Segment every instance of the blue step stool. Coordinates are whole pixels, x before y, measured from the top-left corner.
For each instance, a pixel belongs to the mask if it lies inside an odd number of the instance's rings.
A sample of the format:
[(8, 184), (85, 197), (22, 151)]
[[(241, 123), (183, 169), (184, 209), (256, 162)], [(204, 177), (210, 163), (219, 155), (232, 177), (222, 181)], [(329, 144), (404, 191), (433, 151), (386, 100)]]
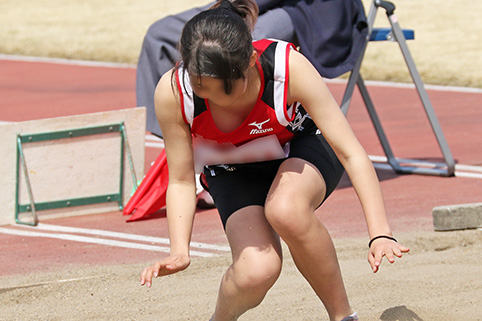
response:
[[(374, 28), (371, 33), (369, 41), (380, 41), (395, 40), (392, 33), (392, 29), (390, 28)], [(406, 40), (412, 40), (415, 38), (414, 35), (414, 30), (410, 29), (402, 29), (402, 32)]]

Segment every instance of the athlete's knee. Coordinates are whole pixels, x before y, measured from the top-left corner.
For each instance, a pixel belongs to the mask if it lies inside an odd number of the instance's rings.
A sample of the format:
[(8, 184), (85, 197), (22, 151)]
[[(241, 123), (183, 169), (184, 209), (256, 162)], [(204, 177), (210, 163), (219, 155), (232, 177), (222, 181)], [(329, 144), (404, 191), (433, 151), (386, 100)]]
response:
[(288, 196), (286, 195), (274, 195), (269, 197), (265, 205), (265, 214), (268, 221), (276, 232), (282, 237), (285, 238), (294, 235), (303, 235), (310, 227), (311, 221), (310, 219), (313, 214), (313, 209), (305, 202), (301, 201), (297, 201), (293, 195)]
[(227, 277), (231, 277), (237, 289), (242, 292), (258, 293), (260, 301), (275, 282), (279, 276), (281, 271), (282, 261), (281, 257), (273, 251), (263, 251), (263, 249), (259, 249), (254, 253), (241, 255), (231, 267)]

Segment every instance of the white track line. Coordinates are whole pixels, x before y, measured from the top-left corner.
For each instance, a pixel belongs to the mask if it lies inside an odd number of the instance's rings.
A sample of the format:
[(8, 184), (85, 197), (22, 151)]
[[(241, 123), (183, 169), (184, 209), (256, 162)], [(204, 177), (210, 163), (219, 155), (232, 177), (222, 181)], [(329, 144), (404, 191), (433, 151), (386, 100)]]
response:
[[(469, 93), (482, 94), (482, 88), (470, 87), (447, 86), (437, 85), (424, 84), (425, 89), (435, 91), (457, 92), (462, 93)], [(398, 88), (415, 89), (415, 85), (412, 83), (402, 83), (381, 81), (365, 80), (365, 84), (370, 87), (372, 86), (377, 87)], [(349, 81), (345, 79), (324, 79), (326, 83), (331, 84), (329, 83), (338, 84), (342, 84), (346, 85)]]
[[(454, 175), (457, 177), (461, 177), (482, 179), (482, 166), (465, 165), (459, 164), (455, 164), (455, 171)], [(383, 170), (394, 170), (387, 162), (387, 157), (383, 156), (379, 156), (369, 155), (370, 160), (372, 161), (375, 168)], [(426, 161), (421, 160), (403, 159), (396, 159), (403, 163), (409, 163), (415, 166), (420, 166), (428, 168), (434, 168), (438, 166), (444, 167), (446, 165), (442, 163), (436, 164)]]
[[(128, 69), (134, 69), (138, 66), (134, 64), (104, 62), (68, 59), (60, 58), (40, 57), (30, 56), (14, 55), (0, 54), (0, 60), (21, 61), (31, 62), (52, 63), (68, 65), (76, 65), (94, 67), (102, 67)], [(482, 88), (468, 87), (445, 86), (424, 84), (424, 86), (427, 90), (446, 91), (469, 93), (482, 93)], [(415, 88), (415, 85), (410, 83), (402, 83), (379, 81), (374, 81), (366, 80), (365, 83), (370, 86), (377, 86), (397, 88)], [(325, 79), (326, 83), (347, 84), (347, 79)]]
[(81, 60), (58, 58), (40, 57), (28, 56), (14, 55), (10, 55), (0, 54), (0, 60), (5, 60), (25, 62), (51, 63), (57, 64), (70, 65), (80, 66), (95, 67), (117, 68), (124, 69), (135, 69), (136, 65), (124, 63), (115, 63), (109, 62), (91, 61)]
[(162, 142), (163, 140), (163, 139), (157, 136), (150, 134), (146, 134), (145, 139), (148, 140), (156, 142)]
[[(126, 248), (145, 250), (159, 252), (169, 253), (169, 248), (165, 247), (142, 244), (137, 243), (103, 239), (98, 238), (81, 236), (68, 234), (46, 233), (31, 231), (13, 229), (3, 228), (0, 227), (0, 233), (6, 234), (23, 236), (30, 237), (39, 237), (60, 239), (78, 242), (99, 244), (103, 245)], [(196, 251), (191, 251), (192, 256), (207, 257), (212, 257), (217, 255), (215, 254)]]
[(164, 143), (163, 139), (154, 135), (148, 134), (146, 134), (145, 139), (146, 140), (145, 145), (146, 147), (163, 149), (164, 147)]
[(473, 178), (482, 179), (482, 174), (472, 173), (457, 171), (455, 171), (454, 175), (457, 177)]
[[(157, 243), (169, 245), (169, 239), (157, 237), (133, 234), (95, 229), (80, 228), (76, 227), (62, 226), (39, 223), (36, 227), (28, 226), (24, 226), (28, 228), (44, 230), (49, 231), (71, 233), (75, 233), (108, 237), (130, 240), (135, 241), (139, 241)], [(191, 246), (199, 249), (203, 249), (220, 251), (229, 252), (230, 248), (226, 246), (220, 246), (211, 244), (196, 242), (191, 242)]]
[(163, 143), (159, 143), (145, 142), (145, 147), (152, 148), (162, 149), (164, 148), (164, 144)]
[(457, 169), (463, 171), (479, 172), (482, 173), (482, 166), (464, 165), (460, 164), (456, 164), (455, 167)]

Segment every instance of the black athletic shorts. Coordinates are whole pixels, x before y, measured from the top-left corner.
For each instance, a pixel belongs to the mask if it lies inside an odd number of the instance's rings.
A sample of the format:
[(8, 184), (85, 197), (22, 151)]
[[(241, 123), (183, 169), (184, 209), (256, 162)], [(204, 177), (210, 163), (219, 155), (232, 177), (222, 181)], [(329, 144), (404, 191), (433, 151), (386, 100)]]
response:
[[(236, 211), (247, 206), (254, 205), (264, 206), (270, 188), (280, 165), (285, 159), (244, 164), (238, 164), (206, 166), (203, 171), (206, 181), (202, 182), (213, 198), (221, 218), (224, 228), (229, 217)], [(290, 143), (290, 152), (288, 158), (301, 158), (315, 166), (321, 172), (326, 184), (326, 194), (324, 200), (333, 192), (342, 177), (344, 169), (331, 148), (322, 135), (313, 133), (294, 138)]]

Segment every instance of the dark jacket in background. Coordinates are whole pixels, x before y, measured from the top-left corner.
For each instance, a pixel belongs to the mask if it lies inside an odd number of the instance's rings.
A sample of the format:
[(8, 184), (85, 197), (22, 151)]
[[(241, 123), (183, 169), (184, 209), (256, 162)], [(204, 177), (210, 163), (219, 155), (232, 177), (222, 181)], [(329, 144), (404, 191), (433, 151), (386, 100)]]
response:
[(363, 48), (364, 42), (367, 35), (367, 25), (365, 12), (361, 0), (308, 0), (304, 1), (288, 0), (257, 0), (261, 13), (274, 7), (283, 7), (291, 17), (302, 53), (310, 60), (323, 77), (335, 78), (351, 70)]

